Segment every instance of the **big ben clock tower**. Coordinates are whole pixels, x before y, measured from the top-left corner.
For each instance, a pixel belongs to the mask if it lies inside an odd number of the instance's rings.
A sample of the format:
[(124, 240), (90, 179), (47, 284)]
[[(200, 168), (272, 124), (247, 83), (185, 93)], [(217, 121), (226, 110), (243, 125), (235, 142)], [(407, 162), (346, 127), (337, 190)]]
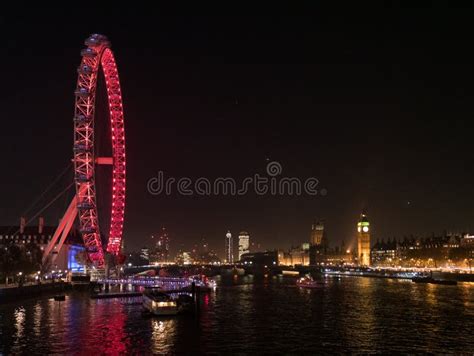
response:
[(357, 225), (358, 245), (357, 256), (358, 254), (358, 261), (359, 265), (364, 266), (370, 266), (370, 253), (371, 249), (370, 244), (370, 224), (368, 220), (367, 216), (364, 211), (360, 216), (359, 221)]

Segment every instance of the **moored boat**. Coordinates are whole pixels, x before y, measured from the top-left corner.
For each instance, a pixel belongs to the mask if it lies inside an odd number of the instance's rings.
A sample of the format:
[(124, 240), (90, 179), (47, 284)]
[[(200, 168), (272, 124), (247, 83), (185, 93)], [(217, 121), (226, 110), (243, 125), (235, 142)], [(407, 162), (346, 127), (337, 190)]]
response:
[(178, 309), (177, 302), (168, 295), (158, 290), (152, 289), (148, 289), (143, 294), (143, 305), (144, 309), (154, 315), (174, 315), (178, 314)]

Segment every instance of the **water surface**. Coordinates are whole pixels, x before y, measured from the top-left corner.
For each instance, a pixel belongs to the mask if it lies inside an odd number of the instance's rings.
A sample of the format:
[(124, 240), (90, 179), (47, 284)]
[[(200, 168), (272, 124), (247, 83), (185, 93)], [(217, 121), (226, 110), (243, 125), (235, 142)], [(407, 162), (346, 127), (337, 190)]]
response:
[(230, 352), (243, 354), (266, 353), (322, 353), (345, 352), (433, 352), (472, 353), (474, 349), (474, 284), (464, 283), (454, 286), (415, 284), (410, 281), (347, 277), (339, 281), (331, 279), (326, 287), (313, 290), (304, 290), (294, 286), (294, 280), (277, 277), (256, 280), (251, 277), (223, 280), (215, 292), (202, 296), (200, 317), (157, 318), (143, 317), (138, 298), (126, 300), (91, 300), (85, 293), (69, 292), (65, 302), (59, 303), (45, 297), (0, 305), (0, 353), (57, 354), (114, 354), (127, 353), (142, 354), (205, 353), (226, 354)]

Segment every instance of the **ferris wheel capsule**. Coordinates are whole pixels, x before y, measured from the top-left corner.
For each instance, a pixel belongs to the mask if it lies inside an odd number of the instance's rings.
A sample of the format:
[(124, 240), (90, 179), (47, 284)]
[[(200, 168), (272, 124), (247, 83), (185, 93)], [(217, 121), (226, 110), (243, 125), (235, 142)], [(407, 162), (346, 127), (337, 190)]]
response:
[(79, 66), (77, 70), (79, 72), (77, 73), (86, 74), (92, 74), (93, 70), (94, 69), (87, 65), (81, 65), (83, 66)]
[(80, 123), (88, 123), (93, 119), (89, 116), (83, 115), (84, 114), (79, 114), (73, 118), (74, 121)]
[(96, 56), (97, 54), (97, 53), (94, 49), (90, 48), (86, 48), (82, 50), (81, 51), (81, 56), (84, 57), (92, 58)]
[(88, 89), (86, 88), (78, 88), (77, 90), (76, 88), (75, 95), (81, 97), (85, 97), (89, 96), (90, 93)]

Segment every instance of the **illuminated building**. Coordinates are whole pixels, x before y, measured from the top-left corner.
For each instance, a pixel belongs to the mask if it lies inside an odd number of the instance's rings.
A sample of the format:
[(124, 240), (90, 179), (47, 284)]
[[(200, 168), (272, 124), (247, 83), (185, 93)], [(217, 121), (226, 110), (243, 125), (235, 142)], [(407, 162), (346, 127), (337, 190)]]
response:
[(310, 249), (309, 253), (310, 259), (309, 263), (312, 265), (317, 265), (324, 261), (325, 255), (327, 251), (327, 242), (326, 233), (324, 227), (324, 221), (319, 221), (312, 224), (310, 238)]
[(146, 247), (143, 247), (140, 252), (140, 258), (147, 263), (149, 263), (150, 256), (149, 251), (150, 250)]
[(193, 261), (191, 257), (191, 253), (189, 252), (183, 252), (183, 263), (184, 265), (188, 265), (193, 263)]
[(306, 266), (310, 264), (309, 244), (305, 243), (297, 247), (293, 247), (286, 252), (281, 250), (278, 251), (278, 264), (288, 266), (295, 266), (297, 265)]
[(469, 259), (474, 256), (474, 240), (465, 234), (459, 233), (445, 233), (436, 237), (433, 233), (430, 237), (405, 237), (397, 243), (397, 258), (401, 266), (410, 267), (451, 267), (455, 265), (462, 268), (469, 264)]
[(372, 264), (379, 265), (392, 265), (396, 261), (397, 255), (397, 242), (394, 238), (392, 242), (389, 238), (386, 243), (383, 238), (381, 242), (377, 238), (377, 242), (374, 245), (371, 250), (371, 260)]
[(232, 235), (230, 231), (229, 230), (226, 234), (225, 247), (225, 258), (227, 263), (231, 263), (231, 265), (234, 261), (233, 256), (233, 244)]
[(361, 213), (359, 221), (357, 225), (358, 247), (357, 251), (358, 261), (359, 265), (364, 266), (370, 266), (370, 253), (371, 249), (370, 242), (370, 225), (366, 213)]
[(460, 240), (460, 246), (464, 247), (473, 248), (474, 248), (474, 235), (465, 234)]
[(314, 246), (318, 246), (325, 245), (326, 241), (325, 234), (324, 226), (324, 222), (322, 221), (317, 221), (319, 222), (313, 224), (312, 226), (310, 240), (310, 244)]
[(189, 265), (194, 263), (195, 262), (192, 256), (193, 255), (192, 252), (188, 251), (179, 251), (177, 255), (175, 260), (176, 264), (181, 265)]
[[(165, 228), (162, 228), (161, 234), (157, 238), (155, 246), (150, 255), (150, 262), (158, 264), (164, 263), (168, 263), (170, 258), (169, 254), (170, 242), (169, 237), (167, 233)], [(156, 239), (153, 235), (151, 239)]]
[(351, 252), (350, 249), (345, 249), (344, 247), (338, 248), (340, 247), (336, 247), (336, 248), (328, 250), (324, 256), (322, 263), (324, 263), (324, 265), (330, 265), (341, 266), (345, 264), (349, 264), (353, 262), (353, 257)]
[[(41, 262), (43, 252), (50, 242), (58, 226), (46, 226), (44, 222), (44, 218), (40, 217), (37, 226), (27, 226), (25, 217), (20, 219), (20, 224), (15, 226), (0, 226), (0, 248), (4, 248), (8, 252), (12, 246), (18, 247), (20, 252), (24, 253), (28, 258), (30, 263), (36, 264)], [(58, 252), (55, 245), (52, 253), (57, 255), (52, 269), (70, 270), (73, 272), (77, 272), (81, 273), (85, 272), (85, 267), (81, 260), (77, 258), (85, 249), (79, 231), (71, 228), (62, 247)]]
[(241, 257), (242, 255), (250, 252), (249, 249), (250, 243), (249, 239), (250, 239), (248, 232), (243, 231), (239, 233), (239, 241), (238, 260), (241, 260)]

